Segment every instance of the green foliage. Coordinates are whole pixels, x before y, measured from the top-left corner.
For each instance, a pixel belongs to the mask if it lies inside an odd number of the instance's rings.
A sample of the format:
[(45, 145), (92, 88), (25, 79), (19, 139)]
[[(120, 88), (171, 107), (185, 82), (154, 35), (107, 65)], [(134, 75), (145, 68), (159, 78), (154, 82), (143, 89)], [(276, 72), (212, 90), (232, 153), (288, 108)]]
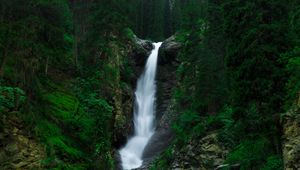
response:
[[(287, 5), (277, 0), (272, 1), (257, 1), (253, 2), (229, 1), (222, 3), (224, 22), (223, 26), (226, 49), (225, 53), (226, 55), (227, 76), (229, 77), (230, 104), (233, 112), (232, 119), (234, 123), (230, 125), (228, 129), (223, 131), (227, 145), (236, 148), (230, 154), (228, 160), (239, 160), (243, 169), (256, 169), (261, 167), (269, 156), (273, 154), (278, 154), (279, 149), (280, 130), (277, 125), (278, 123), (275, 118), (283, 111), (282, 103), (285, 96), (285, 92), (284, 88), (286, 81), (284, 66), (279, 60), (281, 54), (287, 51), (290, 45), (287, 35), (288, 30), (287, 26), (288, 12)], [(246, 145), (254, 145), (250, 148)], [(284, 15), (277, 15), (280, 13)]]
[(114, 162), (111, 153), (111, 137), (112, 133), (110, 127), (111, 127), (110, 123), (113, 118), (113, 107), (105, 100), (98, 95), (102, 92), (98, 92), (99, 88), (102, 84), (97, 78), (101, 73), (97, 72), (93, 75), (89, 75), (91, 76), (87, 79), (80, 78), (73, 84), (77, 84), (75, 91), (78, 97), (80, 104), (84, 111), (85, 116), (90, 120), (87, 125), (82, 126), (88, 128), (84, 130), (82, 135), (86, 138), (86, 142), (89, 142), (93, 149), (91, 158), (96, 160), (100, 159), (101, 169), (110, 169), (114, 167)]
[(47, 74), (52, 69), (63, 68), (62, 70), (69, 68), (72, 64), (71, 61), (72, 41), (71, 28), (72, 24), (71, 19), (71, 15), (67, 1), (55, 0), (32, 0), (26, 1), (13, 0), (1, 3), (0, 38), (0, 49), (4, 52), (0, 54), (1, 68), (1, 75), (18, 83), (28, 94), (31, 98), (38, 91), (36, 86), (38, 81), (37, 77), (42, 74)]
[(39, 123), (36, 127), (36, 131), (37, 135), (41, 137), (43, 141), (47, 144), (47, 149), (49, 156), (63, 156), (68, 157), (74, 159), (82, 158), (83, 157), (83, 153), (74, 147), (74, 141), (64, 135), (61, 130), (57, 125), (46, 120), (42, 120), (37, 123)]
[(300, 39), (299, 29), (300, 27), (299, 23), (300, 19), (300, 7), (299, 9), (300, 4), (299, 1), (295, 0), (291, 0), (288, 5), (290, 9), (289, 12), (289, 20), (288, 18), (289, 24), (289, 32), (288, 32), (290, 40), (292, 41), (295, 46), (299, 45)]
[(111, 144), (111, 133), (109, 129), (109, 124), (112, 117), (113, 108), (103, 99), (102, 99), (92, 91), (88, 89), (93, 81), (89, 82), (81, 81), (78, 91), (78, 99), (74, 94), (70, 93), (72, 89), (67, 92), (65, 88), (49, 80), (43, 83), (44, 87), (42, 91), (43, 96), (39, 107), (46, 107), (47, 109), (40, 108), (39, 113), (41, 110), (43, 114), (40, 113), (34, 117), (32, 121), (36, 123), (35, 130), (36, 134), (46, 146), (47, 154), (47, 158), (44, 162), (45, 167), (53, 168), (74, 169), (82, 169), (93, 168), (94, 166), (90, 161), (101, 158), (102, 168), (107, 169), (113, 166), (113, 160), (110, 152)]
[(199, 17), (203, 15), (199, 15), (193, 25), (190, 29), (184, 29), (180, 31), (177, 37), (184, 45), (184, 46), (178, 58), (181, 63), (177, 71), (178, 76), (182, 83), (181, 84), (176, 93), (185, 96), (177, 99), (184, 107), (191, 108), (196, 112), (200, 112), (201, 114), (214, 113), (221, 109), (226, 97), (220, 98), (226, 95), (226, 86), (224, 77), (225, 69), (223, 61), (222, 47), (222, 42), (218, 41), (221, 37), (218, 37), (219, 32), (219, 27), (209, 30), (210, 26), (215, 26), (214, 20), (210, 21)]
[(265, 155), (270, 155), (272, 152), (272, 146), (268, 139), (262, 137), (254, 140), (246, 140), (241, 142), (228, 156), (226, 162), (232, 164), (239, 163), (241, 167), (242, 170), (251, 169), (271, 169), (273, 168), (278, 169), (276, 168), (280, 169), (282, 168), (282, 164), (281, 159), (277, 156), (271, 156), (267, 159)]
[(201, 119), (198, 114), (191, 111), (187, 111), (181, 115), (177, 122), (173, 124), (172, 128), (173, 128), (177, 135), (176, 137), (177, 137), (178, 142), (182, 143), (180, 144), (182, 145), (186, 142), (187, 142), (190, 137), (190, 134), (188, 133), (187, 132), (194, 128), (196, 124), (200, 122)]
[(233, 127), (235, 127), (234, 121), (232, 117), (232, 110), (230, 107), (226, 106), (219, 114), (207, 116), (199, 116), (199, 114), (194, 112), (188, 111), (183, 113), (173, 125), (172, 128), (175, 130), (176, 134), (177, 145), (178, 147), (185, 146), (188, 141), (192, 138), (200, 139), (202, 137), (206, 134), (206, 132), (218, 129), (220, 129), (219, 137), (221, 142), (222, 142), (226, 145), (231, 145), (235, 134), (235, 131), (233, 131)]
[[(283, 91), (278, 91), (278, 89), (283, 89), (285, 79), (282, 75), (282, 67), (278, 61), (280, 54), (287, 49), (287, 41), (286, 36), (283, 36), (287, 30), (286, 25), (286, 15), (273, 15), (275, 10), (278, 13), (286, 13), (285, 5), (278, 1), (262, 1), (258, 4), (254, 3), (240, 3), (235, 1), (224, 3), (224, 14), (225, 24), (224, 28), (226, 33), (224, 38), (228, 38), (226, 52), (226, 62), (228, 69), (228, 73), (233, 82), (231, 84), (233, 104), (234, 104), (236, 117), (242, 117), (243, 111), (247, 107), (248, 103), (255, 102), (259, 105), (259, 111), (263, 115), (274, 113), (279, 111), (282, 108), (277, 108), (283, 100)], [(264, 10), (265, 6), (266, 4), (269, 8)], [(269, 41), (270, 38), (274, 38), (274, 41)], [(266, 20), (269, 16), (270, 20)]]
[(103, 119), (105, 120), (111, 118), (113, 109), (105, 100), (97, 98), (97, 94), (90, 94), (88, 98), (84, 99), (84, 101), (83, 101), (86, 105), (89, 112), (94, 114), (97, 115), (97, 113), (102, 113)]
[(286, 85), (287, 92), (286, 107), (287, 109), (296, 101), (299, 96), (300, 88), (300, 49), (299, 47), (295, 47), (294, 49), (282, 55), (281, 60), (284, 64), (285, 62), (285, 68), (287, 73), (287, 77), (289, 78)]
[(26, 97), (25, 92), (21, 89), (17, 87), (14, 87), (0, 86), (0, 113), (3, 113), (10, 110), (11, 111), (16, 110), (23, 105), (26, 99)]
[[(12, 111), (20, 111), (24, 104), (26, 99), (26, 95), (24, 91), (21, 89), (17, 87), (2, 86), (0, 85), (0, 125), (0, 129), (1, 131), (3, 127), (2, 116)], [(2, 83), (1, 80), (0, 78), (0, 83)]]
[(177, 102), (176, 110), (182, 114), (174, 125), (177, 141), (176, 145), (183, 146), (192, 138), (202, 137), (207, 131), (218, 130), (219, 134), (219, 140), (229, 148), (233, 149), (228, 158), (228, 163), (241, 163), (242, 169), (257, 169), (261, 168), (272, 169), (282, 169), (281, 159), (274, 157), (280, 149), (280, 130), (277, 118), (283, 110), (283, 102), (289, 108), (299, 95), (299, 52), (298, 48), (299, 36), (298, 26), (299, 14), (299, 3), (291, 0), (288, 4), (278, 0), (268, 1), (257, 1), (249, 2), (237, 0), (228, 0), (223, 2), (211, 1), (191, 1), (187, 2), (179, 1), (183, 6), (184, 19), (181, 30), (177, 35), (177, 39), (184, 44), (178, 59), (181, 63), (177, 71), (177, 76), (180, 83), (173, 94)]
[(129, 85), (134, 75), (131, 62), (125, 55), (127, 44), (131, 42), (135, 31), (140, 37), (160, 40), (177, 32), (176, 39), (182, 43), (183, 47), (177, 59), (180, 63), (177, 74), (179, 84), (173, 96), (176, 101), (176, 111), (181, 115), (173, 125), (176, 135), (175, 145), (165, 151), (151, 169), (167, 169), (173, 158), (172, 150), (184, 146), (192, 139), (199, 139), (212, 130), (218, 130), (220, 141), (233, 151), (228, 154), (227, 163), (240, 163), (242, 169), (282, 169), (282, 161), (279, 155), (281, 134), (276, 118), (282, 111), (285, 102), (285, 109), (289, 109), (299, 96), (300, 86), (299, 33), (300, 13), (299, 2), (295, 0), (285, 2), (278, 0), (256, 0), (252, 1), (232, 0), (217, 1), (181, 0), (159, 0), (149, 1), (141, 0), (135, 1), (117, 0), (72, 1), (62, 0), (11, 0), (0, 3), (0, 76), (6, 78), (9, 84), (0, 86), (0, 114), (19, 110), (26, 103), (27, 111), (22, 111), (21, 117), (26, 120), (46, 147), (48, 157), (44, 162), (46, 169), (113, 169), (112, 142), (113, 126), (122, 127), (127, 120), (121, 116), (115, 117), (118, 101), (122, 102), (123, 93), (129, 93)]
[[(70, 167), (81, 167), (77, 164), (80, 162), (83, 166), (89, 166), (82, 160), (88, 161), (86, 152), (83, 148), (83, 143), (88, 141), (91, 134), (90, 129), (92, 126), (92, 120), (85, 116), (83, 112), (79, 110), (79, 104), (75, 97), (67, 93), (62, 91), (58, 91), (48, 92), (44, 91), (44, 96), (42, 102), (42, 106), (47, 106), (47, 108), (43, 114), (36, 115), (34, 120), (36, 124), (35, 129), (36, 134), (46, 146), (47, 154), (48, 158), (44, 162), (44, 166), (54, 168), (64, 167), (65, 168), (70, 169)], [(71, 162), (76, 161), (76, 164)], [(57, 162), (55, 161), (60, 160)]]
[(157, 157), (155, 161), (151, 165), (150, 170), (166, 170), (170, 169), (169, 165), (172, 160), (173, 156), (174, 147), (175, 146), (171, 145), (158, 157)]
[(188, 39), (189, 31), (183, 30), (179, 31), (176, 35), (176, 37), (175, 37), (177, 41), (183, 43)]
[(140, 37), (154, 40), (155, 41), (163, 40), (166, 36), (164, 32), (165, 28), (165, 24), (167, 20), (171, 20), (173, 18), (165, 16), (166, 10), (167, 12), (168, 7), (166, 3), (169, 1), (165, 0), (155, 0), (151, 1), (139, 0), (134, 0), (129, 2), (127, 0), (128, 5), (132, 8), (129, 12), (128, 18), (130, 19), (131, 23), (131, 25), (135, 33)]
[(45, 99), (49, 104), (49, 110), (50, 114), (54, 116), (59, 119), (67, 119), (65, 120), (72, 118), (72, 117), (77, 111), (79, 102), (78, 104), (78, 101), (74, 97), (65, 93), (57, 91), (45, 95)]
[(129, 28), (125, 28), (124, 30), (124, 34), (126, 38), (131, 39), (129, 40), (133, 39), (134, 35), (134, 32)]
[(279, 169), (283, 169), (283, 161), (279, 155), (274, 155), (269, 157), (268, 156), (266, 164), (260, 169), (264, 170), (272, 170)]
[(181, 27), (188, 29), (193, 29), (197, 28), (197, 24), (194, 23), (196, 23), (200, 20), (198, 19), (203, 19), (207, 14), (207, 1), (190, 0), (185, 2), (183, 1), (176, 2), (178, 3), (176, 4), (182, 6), (182, 15), (181, 19), (182, 19), (181, 23)]

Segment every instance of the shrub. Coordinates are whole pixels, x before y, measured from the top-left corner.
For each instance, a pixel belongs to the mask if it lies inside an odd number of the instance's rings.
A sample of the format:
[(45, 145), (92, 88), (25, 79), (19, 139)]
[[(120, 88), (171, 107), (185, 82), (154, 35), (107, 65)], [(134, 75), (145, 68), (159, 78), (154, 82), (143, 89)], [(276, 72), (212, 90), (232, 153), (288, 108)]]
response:
[(283, 169), (283, 161), (279, 155), (273, 155), (269, 157), (268, 156), (266, 164), (263, 166), (261, 170), (278, 170)]
[(0, 113), (2, 113), (6, 111), (7, 110), (17, 110), (23, 103), (24, 105), (25, 99), (26, 101), (25, 93), (23, 90), (17, 87), (14, 87), (0, 86)]
[[(266, 160), (266, 155), (269, 155), (272, 151), (271, 143), (265, 138), (261, 137), (254, 140), (245, 140), (243, 141), (229, 153), (226, 162), (231, 164), (235, 164), (237, 163), (241, 165), (241, 170), (256, 169), (260, 169), (262, 164), (263, 166)], [(270, 159), (269, 164), (271, 164), (272, 160), (273, 159)]]
[(286, 68), (285, 68), (288, 75), (288, 81), (286, 85), (287, 93), (287, 100), (286, 105), (287, 109), (289, 109), (291, 105), (291, 103), (295, 101), (298, 96), (298, 94), (300, 91), (300, 47), (297, 47), (291, 51), (288, 52), (281, 56), (281, 61), (286, 64)]

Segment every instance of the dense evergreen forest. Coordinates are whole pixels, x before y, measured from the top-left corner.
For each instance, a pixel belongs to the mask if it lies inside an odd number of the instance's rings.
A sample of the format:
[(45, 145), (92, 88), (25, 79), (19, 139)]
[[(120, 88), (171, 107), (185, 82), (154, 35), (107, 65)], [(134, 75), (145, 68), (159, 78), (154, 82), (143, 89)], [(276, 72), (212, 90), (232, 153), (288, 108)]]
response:
[[(125, 144), (127, 137), (131, 135), (134, 94), (137, 79), (143, 68), (145, 51), (141, 50), (138, 41), (161, 42), (172, 36), (174, 41), (181, 46), (176, 55), (160, 55), (163, 64), (159, 64), (159, 69), (163, 70), (172, 67), (175, 71), (165, 75), (174, 75), (168, 107), (174, 117), (167, 120), (174, 135), (172, 142), (151, 160), (144, 169), (159, 170), (176, 169), (229, 169), (296, 170), (300, 168), (300, 1), (296, 0), (224, 0), (220, 1), (214, 0), (0, 0), (0, 169), (67, 169), (74, 170), (97, 169), (102, 170), (119, 169), (118, 150)], [(161, 101), (160, 91), (157, 102)], [(169, 78), (163, 81), (168, 84)]]

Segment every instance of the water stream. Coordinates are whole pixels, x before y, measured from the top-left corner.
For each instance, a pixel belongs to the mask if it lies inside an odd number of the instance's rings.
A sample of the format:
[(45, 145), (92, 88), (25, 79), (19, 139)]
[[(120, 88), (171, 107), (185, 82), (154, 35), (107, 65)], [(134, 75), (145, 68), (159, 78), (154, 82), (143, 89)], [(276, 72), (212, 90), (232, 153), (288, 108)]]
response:
[(143, 162), (142, 157), (143, 151), (146, 145), (154, 132), (155, 108), (155, 101), (156, 87), (155, 78), (157, 66), (157, 61), (159, 48), (162, 43), (160, 42), (158, 43), (152, 43), (155, 47), (148, 58), (145, 69), (144, 73), (139, 77), (137, 84), (137, 88), (135, 92), (135, 104), (136, 106), (134, 110), (134, 135), (120, 151), (122, 166), (124, 170), (129, 170), (137, 168), (141, 166)]

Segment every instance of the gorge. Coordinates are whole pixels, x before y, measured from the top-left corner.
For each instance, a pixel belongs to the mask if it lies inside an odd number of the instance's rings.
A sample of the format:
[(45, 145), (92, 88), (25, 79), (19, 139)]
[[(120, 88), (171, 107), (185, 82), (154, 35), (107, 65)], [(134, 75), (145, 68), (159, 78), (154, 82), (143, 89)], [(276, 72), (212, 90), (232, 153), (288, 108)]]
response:
[(239, 0), (81, 0), (2, 0), (0, 4), (0, 169), (9, 170), (55, 169), (72, 170), (173, 170), (210, 169), (223, 170), (234, 169), (287, 170), (300, 169), (300, 44), (300, 0), (255, 0), (251, 1)]
[(146, 63), (145, 70), (139, 79), (137, 84), (137, 88), (135, 93), (135, 97), (134, 122), (134, 135), (120, 151), (122, 166), (124, 170), (129, 170), (140, 167), (142, 164), (142, 157), (143, 151), (146, 145), (153, 134), (155, 129), (154, 124), (155, 114), (156, 108), (155, 110), (156, 88), (155, 77), (156, 73), (158, 52), (160, 47), (162, 43), (154, 43), (154, 48), (151, 53)]

